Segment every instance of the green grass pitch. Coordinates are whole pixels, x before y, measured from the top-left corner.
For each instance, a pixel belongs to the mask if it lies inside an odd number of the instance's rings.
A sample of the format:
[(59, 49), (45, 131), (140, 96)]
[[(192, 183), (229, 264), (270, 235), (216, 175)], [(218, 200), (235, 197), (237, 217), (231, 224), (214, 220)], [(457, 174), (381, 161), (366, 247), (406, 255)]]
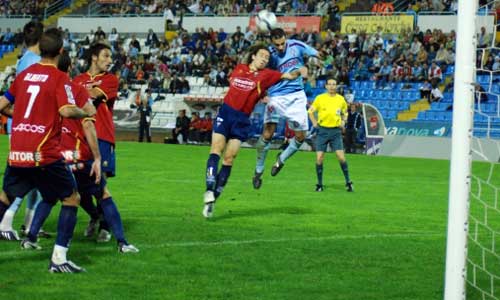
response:
[[(314, 192), (316, 181), (314, 152), (300, 152), (290, 159), (276, 178), (269, 174), (276, 152), (270, 152), (262, 189), (254, 191), (251, 182), (255, 160), (255, 149), (243, 149), (236, 160), (227, 186), (216, 206), (214, 219), (206, 221), (201, 215), (204, 186), (204, 171), (209, 148), (200, 146), (123, 143), (117, 145), (117, 177), (110, 180), (109, 185), (122, 216), (128, 240), (142, 250), (138, 255), (124, 255), (117, 252), (115, 243), (99, 244), (82, 236), (88, 216), (81, 210), (68, 258), (88, 269), (88, 273), (67, 275), (49, 274), (47, 270), (54, 240), (41, 240), (42, 251), (22, 251), (18, 242), (0, 241), (0, 299), (158, 299), (195, 300), (202, 299), (227, 300), (284, 299), (367, 300), (442, 299), (443, 292), (449, 161), (353, 155), (347, 156), (355, 193), (345, 192), (342, 174), (334, 154), (327, 154), (324, 166), (325, 192)], [(55, 233), (59, 207), (57, 205), (43, 228)], [(2, 136), (0, 142), (1, 172), (3, 172), (7, 153), (7, 138)], [(19, 228), (24, 216), (24, 204), (15, 222), (15, 228)]]

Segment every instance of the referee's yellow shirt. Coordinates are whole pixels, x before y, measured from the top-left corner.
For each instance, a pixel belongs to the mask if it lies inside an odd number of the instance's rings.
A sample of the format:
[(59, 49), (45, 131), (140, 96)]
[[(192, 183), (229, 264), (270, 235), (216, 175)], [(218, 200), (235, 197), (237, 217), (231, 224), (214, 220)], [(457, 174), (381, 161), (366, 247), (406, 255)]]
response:
[(317, 96), (313, 102), (312, 106), (318, 114), (318, 125), (325, 127), (331, 128), (336, 127), (340, 127), (344, 116), (347, 114), (347, 104), (343, 96), (338, 94), (332, 96), (327, 93), (324, 93)]

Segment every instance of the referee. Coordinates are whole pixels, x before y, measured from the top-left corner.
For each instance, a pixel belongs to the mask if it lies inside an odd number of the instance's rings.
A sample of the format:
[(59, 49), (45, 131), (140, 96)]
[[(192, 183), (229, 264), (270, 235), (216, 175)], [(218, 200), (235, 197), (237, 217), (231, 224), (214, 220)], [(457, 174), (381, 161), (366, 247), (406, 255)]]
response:
[[(316, 140), (316, 170), (318, 182), (316, 186), (316, 191), (320, 192), (324, 190), (323, 181), (323, 162), (328, 143), (335, 152), (344, 176), (346, 189), (349, 193), (353, 191), (353, 184), (349, 177), (348, 166), (345, 158), (342, 139), (342, 130), (344, 126), (347, 115), (347, 104), (343, 96), (339, 95), (336, 91), (337, 85), (336, 80), (332, 78), (328, 78), (325, 86), (328, 92), (318, 95), (315, 99), (308, 111), (309, 117), (314, 127), (318, 129)], [(317, 112), (317, 119), (314, 113)]]

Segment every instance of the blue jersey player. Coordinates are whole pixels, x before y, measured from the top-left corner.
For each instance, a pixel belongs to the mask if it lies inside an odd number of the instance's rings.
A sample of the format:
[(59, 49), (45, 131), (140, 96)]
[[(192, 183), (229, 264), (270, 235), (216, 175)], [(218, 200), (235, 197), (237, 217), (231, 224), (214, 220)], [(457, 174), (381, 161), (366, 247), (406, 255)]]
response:
[[(298, 151), (304, 141), (308, 127), (308, 117), (306, 108), (307, 102), (307, 98), (304, 90), (302, 76), (296, 79), (288, 81), (281, 81), (274, 85), (268, 90), (269, 100), (264, 113), (264, 127), (263, 132), (257, 143), (257, 161), (253, 183), (254, 189), (259, 189), (262, 183), (262, 176), (264, 169), (265, 158), (270, 147), (270, 143), (280, 117), (284, 117), (288, 122), (289, 128), (295, 132), (295, 137), (291, 140), (289, 145), (284, 151), (279, 154), (276, 163), (272, 166), (271, 175), (276, 176), (283, 166), (285, 161)], [(304, 67), (304, 56), (319, 56), (318, 51), (299, 40), (287, 39), (284, 30), (280, 28), (276, 28), (270, 31), (272, 45), (270, 48), (271, 56), (269, 67), (277, 70), (281, 72), (290, 72)]]

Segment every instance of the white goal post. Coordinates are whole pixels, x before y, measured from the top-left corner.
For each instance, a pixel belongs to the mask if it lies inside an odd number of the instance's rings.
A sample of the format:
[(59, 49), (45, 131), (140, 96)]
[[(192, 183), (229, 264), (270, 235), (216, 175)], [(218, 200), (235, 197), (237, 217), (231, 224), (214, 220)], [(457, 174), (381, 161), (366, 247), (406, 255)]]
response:
[(471, 145), (474, 105), (474, 89), (472, 84), (475, 77), (475, 59), (476, 55), (475, 20), (478, 4), (478, 0), (459, 0), (456, 49), (456, 58), (454, 80), (453, 123), (449, 194), (447, 240), (445, 283), (444, 300), (451, 300), (465, 299), (465, 286), (468, 224), (471, 166)]

